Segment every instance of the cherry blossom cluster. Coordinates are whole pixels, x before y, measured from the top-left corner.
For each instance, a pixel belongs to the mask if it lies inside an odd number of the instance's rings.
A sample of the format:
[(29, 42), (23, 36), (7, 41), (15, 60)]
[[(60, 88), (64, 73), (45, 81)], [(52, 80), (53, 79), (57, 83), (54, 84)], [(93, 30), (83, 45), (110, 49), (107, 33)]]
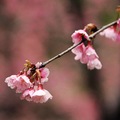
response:
[[(94, 48), (93, 47), (93, 43), (88, 34), (89, 33), (93, 31), (91, 30), (95, 27), (94, 26), (93, 24), (89, 24), (89, 26), (85, 27), (83, 30), (81, 29), (74, 32), (71, 37), (72, 37), (72, 40), (74, 44), (78, 44), (80, 42), (82, 43), (73, 49), (72, 48), (72, 52), (77, 56), (75, 56), (75, 60), (80, 60), (81, 63), (86, 64), (87, 64), (88, 69), (92, 70), (92, 69), (96, 68), (97, 69), (101, 69), (102, 67), (102, 65), (100, 61), (99, 62), (99, 58)], [(101, 36), (104, 36), (113, 40), (114, 41), (119, 41), (120, 43), (120, 19), (118, 19), (116, 23), (113, 25), (109, 27), (101, 32), (100, 33)]]
[(102, 65), (100, 61), (99, 62), (99, 58), (95, 50), (92, 45), (92, 41), (89, 40), (89, 37), (87, 33), (83, 30), (79, 30), (75, 31), (72, 35), (72, 39), (75, 45), (76, 44), (77, 44), (82, 41), (82, 43), (76, 47), (77, 48), (72, 49), (72, 51), (76, 56), (75, 55), (75, 60), (80, 60), (81, 63), (86, 64), (87, 64), (87, 67), (92, 70), (92, 69), (96, 68), (97, 69), (101, 69)]
[(22, 95), (21, 94), (21, 99), (26, 99), (28, 101), (32, 101), (37, 103), (41, 103), (45, 102), (49, 99), (52, 99), (52, 95), (46, 90), (43, 88), (43, 84), (48, 81), (49, 69), (47, 68), (40, 68), (40, 67), (42, 63), (38, 62), (39, 63), (35, 64), (30, 63), (27, 59), (26, 62), (24, 69), (17, 75), (12, 75), (9, 77), (7, 77), (5, 81), (11, 89), (16, 89), (16, 93), (21, 93)]
[(19, 74), (15, 75), (11, 75), (11, 76), (6, 78), (5, 81), (11, 89), (15, 89), (16, 91), (16, 93), (21, 93), (21, 99), (25, 99), (28, 101), (32, 101), (37, 103), (41, 103), (45, 102), (49, 99), (52, 99), (52, 95), (45, 89), (43, 87), (44, 83), (48, 81), (49, 71), (49, 69), (45, 67), (48, 64), (58, 58), (66, 54), (66, 53), (71, 51), (71, 52), (75, 54), (75, 60), (79, 60), (82, 64), (86, 64), (89, 70), (90, 69), (91, 70), (95, 68), (97, 69), (101, 69), (102, 67), (102, 65), (96, 52), (93, 46), (93, 40), (97, 34), (101, 34), (99, 35), (104, 36), (113, 40), (114, 41), (120, 41), (120, 19), (117, 20), (109, 24), (98, 30), (96, 26), (93, 24), (89, 24), (83, 29), (77, 30), (71, 35), (73, 44), (74, 45), (70, 47), (64, 51), (54, 57), (43, 63), (39, 62), (35, 64), (32, 64), (30, 61), (26, 60), (26, 62), (24, 66), (24, 68)]

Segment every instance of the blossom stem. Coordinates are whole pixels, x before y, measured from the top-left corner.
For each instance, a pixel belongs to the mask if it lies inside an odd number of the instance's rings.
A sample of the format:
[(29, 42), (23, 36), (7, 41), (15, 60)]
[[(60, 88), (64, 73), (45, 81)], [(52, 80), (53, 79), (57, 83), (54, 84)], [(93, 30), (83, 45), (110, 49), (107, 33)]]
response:
[[(58, 54), (50, 59), (42, 63), (42, 66), (41, 64), (40, 68), (44, 67), (48, 64), (57, 59), (69, 52), (76, 47), (82, 43), (84, 41), (82, 41), (77, 44), (75, 44), (71, 46), (62, 52)], [(114, 21), (104, 26), (95, 32), (93, 34), (89, 35), (89, 39), (92, 39), (93, 38), (98, 34), (104, 30), (112, 26), (117, 23), (117, 19), (116, 21)]]

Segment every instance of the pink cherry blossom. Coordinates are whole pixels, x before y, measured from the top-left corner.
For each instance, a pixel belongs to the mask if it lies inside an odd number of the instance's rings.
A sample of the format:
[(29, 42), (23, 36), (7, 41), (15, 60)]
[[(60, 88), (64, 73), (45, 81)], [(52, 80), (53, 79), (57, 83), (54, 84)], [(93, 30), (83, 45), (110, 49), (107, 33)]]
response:
[(17, 78), (17, 75), (11, 75), (11, 76), (6, 78), (5, 81), (8, 85), (8, 87), (11, 87), (9, 88), (14, 89), (16, 87), (15, 82)]
[(97, 69), (101, 69), (102, 65), (100, 61), (99, 62), (99, 58), (95, 50), (92, 46), (92, 42), (90, 40), (89, 42), (89, 37), (85, 31), (83, 30), (77, 30), (79, 31), (75, 31), (72, 35), (72, 39), (75, 45), (76, 44), (77, 44), (82, 41), (83, 37), (85, 38), (83, 42), (71, 51), (75, 54), (75, 60), (80, 60), (81, 63), (86, 64), (87, 64), (87, 67), (92, 70), (92, 69), (96, 68)]
[(83, 30), (76, 30), (71, 36), (74, 43), (76, 44), (82, 41), (82, 37), (84, 36), (84, 38), (88, 40), (89, 38), (88, 34)]
[(120, 43), (120, 19), (118, 19), (117, 23), (114, 25), (106, 29), (102, 32), (100, 34), (101, 36), (105, 36), (105, 37), (113, 40), (114, 41), (119, 41)]
[(47, 101), (49, 98), (52, 99), (52, 96), (47, 90), (43, 89), (43, 84), (48, 81), (49, 69), (47, 68), (42, 67), (41, 69), (41, 64), (43, 63), (38, 62), (37, 64), (33, 64), (31, 63), (27, 60), (24, 68), (23, 71), (19, 72), (21, 73), (17, 75), (11, 75), (11, 76), (6, 78), (5, 81), (11, 89), (16, 89), (16, 93), (21, 93), (22, 95), (21, 99), (26, 99), (28, 101), (32, 101), (38, 103), (38, 102), (42, 103)]
[(48, 79), (49, 73), (50, 73), (48, 68), (42, 68), (40, 69), (41, 73), (41, 81), (42, 85), (43, 83), (48, 81)]
[[(88, 39), (89, 38), (87, 33), (83, 30), (77, 30), (71, 35), (73, 43), (76, 44), (77, 44), (82, 41), (82, 40), (83, 35), (85, 39)], [(72, 49), (72, 51), (76, 56), (75, 55), (75, 60), (78, 60), (82, 58), (82, 54), (85, 49), (85, 46), (82, 42), (81, 44), (76, 47), (77, 48)]]
[(48, 99), (52, 99), (52, 96), (47, 90), (43, 89), (43, 88), (42, 84), (38, 86), (34, 86), (33, 88), (28, 89), (24, 91), (21, 97), (21, 99), (26, 99), (28, 101), (32, 101), (38, 103), (43, 103), (47, 101)]
[(91, 45), (87, 45), (89, 46), (86, 46), (84, 50), (82, 55), (81, 62), (86, 64), (87, 62), (88, 64), (88, 61), (92, 60), (99, 57), (98, 56), (97, 54)]
[(96, 58), (93, 60), (89, 60), (87, 64), (87, 67), (91, 70), (95, 68), (97, 69), (101, 69), (102, 67), (102, 65), (100, 61)]
[(96, 52), (91, 45), (90, 45), (86, 46), (86, 47), (84, 51), (81, 59), (80, 58), (81, 63), (86, 64), (87, 64), (87, 67), (92, 70), (92, 69), (96, 68), (97, 69), (101, 69), (102, 67), (102, 65), (98, 58), (99, 58)]
[(40, 73), (41, 77), (41, 81), (40, 81), (42, 85), (43, 83), (48, 81), (48, 77), (50, 72), (48, 68), (41, 68), (39, 67), (43, 64), (40, 62), (39, 61), (36, 65), (36, 68), (39, 68)]
[(13, 89), (14, 88), (16, 88), (16, 92), (19, 93), (23, 92), (24, 90), (31, 87), (32, 85), (32, 84), (29, 79), (25, 74), (21, 75), (11, 75), (11, 76), (6, 78), (5, 82), (7, 83), (9, 87)]
[(76, 56), (75, 55), (75, 60), (80, 60), (82, 57), (83, 51), (85, 50), (85, 46), (82, 42), (80, 45), (73, 49), (72, 50), (72, 54), (73, 52)]

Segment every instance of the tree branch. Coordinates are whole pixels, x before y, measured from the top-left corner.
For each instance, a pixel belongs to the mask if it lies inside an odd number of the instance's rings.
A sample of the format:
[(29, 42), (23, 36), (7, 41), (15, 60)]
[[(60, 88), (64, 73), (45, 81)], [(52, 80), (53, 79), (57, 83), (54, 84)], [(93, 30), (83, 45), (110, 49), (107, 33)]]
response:
[[(41, 64), (40, 68), (44, 67), (48, 64), (57, 59), (61, 57), (72, 50), (73, 49), (82, 43), (84, 41), (79, 42), (81, 43), (75, 44), (73, 45), (68, 48), (62, 52), (58, 54), (50, 59), (42, 63), (42, 66)], [(117, 23), (117, 19), (116, 21), (114, 21), (104, 26), (94, 33), (89, 36), (89, 39), (91, 39), (95, 37), (95, 36), (104, 30), (112, 26)]]

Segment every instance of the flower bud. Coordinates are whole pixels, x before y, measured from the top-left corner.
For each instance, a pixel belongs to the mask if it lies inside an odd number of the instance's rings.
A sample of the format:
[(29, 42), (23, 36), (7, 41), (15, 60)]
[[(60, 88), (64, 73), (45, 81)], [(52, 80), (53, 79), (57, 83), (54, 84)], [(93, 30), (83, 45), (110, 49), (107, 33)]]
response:
[(98, 30), (95, 24), (91, 23), (87, 24), (84, 28), (84, 30), (88, 33), (86, 34), (90, 35), (97, 31)]
[(120, 13), (120, 5), (118, 5), (116, 9), (116, 12)]

